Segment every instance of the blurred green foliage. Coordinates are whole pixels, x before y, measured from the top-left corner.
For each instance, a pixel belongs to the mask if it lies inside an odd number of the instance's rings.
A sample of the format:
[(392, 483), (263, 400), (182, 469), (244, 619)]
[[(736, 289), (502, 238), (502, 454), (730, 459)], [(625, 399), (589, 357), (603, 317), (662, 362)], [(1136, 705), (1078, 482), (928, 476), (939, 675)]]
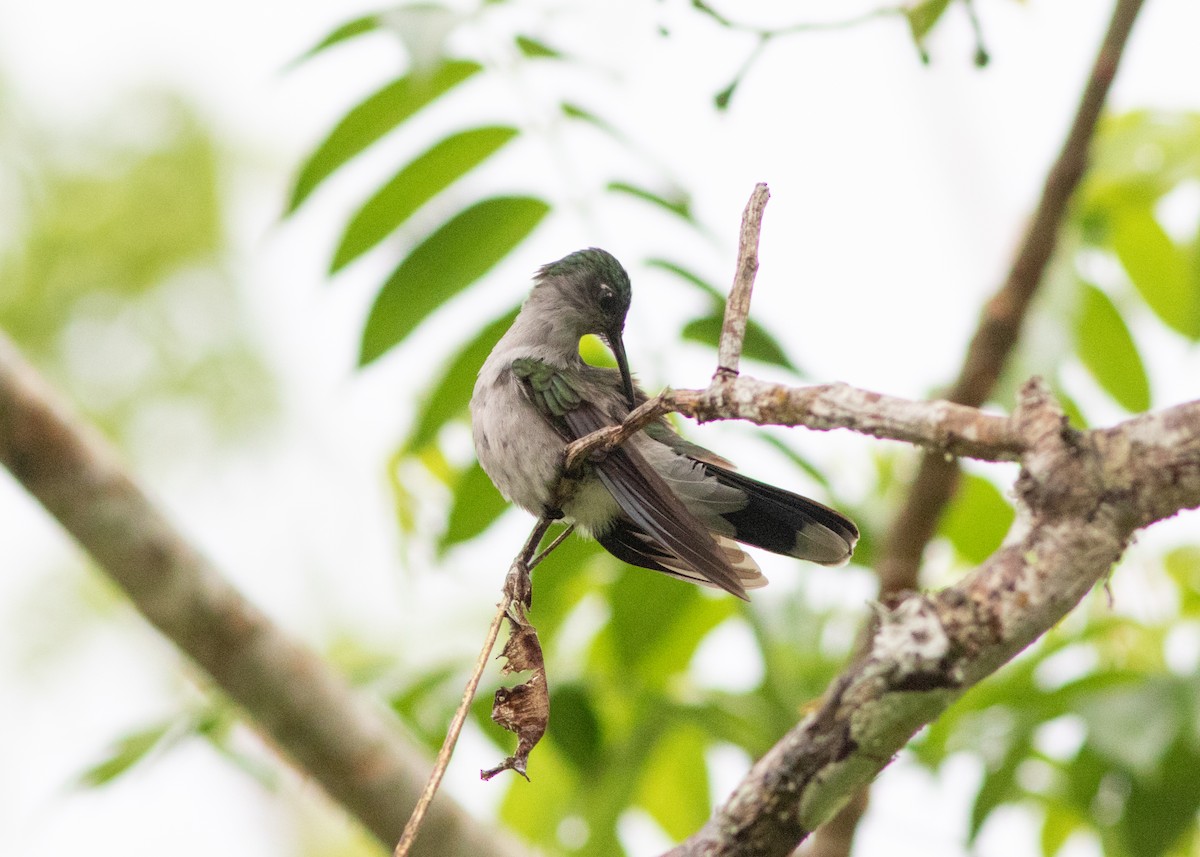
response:
[[(215, 451), (252, 438), (276, 415), (275, 387), (239, 298), (226, 219), (226, 171), (233, 161), (195, 109), (179, 97), (162, 93), (131, 94), (85, 128), (51, 125), (11, 97), (0, 111), (0, 184), (6, 228), (0, 235), (0, 327), (71, 402), (134, 457), (151, 453), (154, 467), (169, 466), (181, 457), (210, 466)], [(20, 606), (4, 610), (21, 645), (21, 665), (36, 673), (53, 657), (90, 640), (97, 621), (130, 620), (122, 593), (106, 578), (67, 566), (41, 577)], [(102, 787), (139, 764), (197, 736), (270, 788), (276, 785), (279, 772), (259, 758), (236, 749), (230, 738), (242, 715), (209, 687), (199, 694), (185, 684), (179, 688), (180, 710), (121, 736), (79, 775), (79, 786)]]
[(217, 442), (240, 437), (274, 413), (273, 385), (249, 330), (230, 271), (222, 192), (224, 152), (193, 110), (175, 96), (148, 93), (113, 107), (110, 116), (83, 130), (40, 126), (34, 117), (6, 115), (18, 128), (0, 136), (8, 155), (0, 161), (13, 226), (0, 239), (0, 326), (93, 419), (124, 445), (135, 437), (169, 430), (181, 418)]
[[(711, 812), (713, 754), (730, 746), (756, 758), (801, 717), (850, 654), (862, 611), (811, 607), (799, 599), (743, 605), (619, 563), (591, 542), (572, 538), (538, 571), (534, 618), (545, 647), (553, 705), (549, 731), (531, 759), (532, 781), (497, 781), (503, 822), (549, 853), (623, 854), (618, 825), (631, 807), (643, 811), (673, 838), (692, 832)], [(1043, 854), (1055, 855), (1074, 833), (1087, 832), (1115, 857), (1194, 853), (1200, 792), (1200, 687), (1193, 672), (1167, 669), (1171, 635), (1200, 621), (1200, 551), (1179, 548), (1136, 572), (1159, 575), (1174, 603), (1154, 622), (1136, 623), (1113, 613), (1102, 598), (1091, 600), (1010, 666), (969, 693), (912, 744), (912, 758), (936, 771), (949, 757), (970, 754), (983, 773), (968, 827), (972, 840), (1000, 807), (1016, 804), (1041, 815)], [(545, 115), (470, 128), (438, 128), (426, 109), (519, 68), (528, 75), (556, 75), (576, 61), (536, 35), (499, 30), (496, 42), (472, 57), (447, 55), (425, 60), (349, 109), (297, 173), (290, 207), (320, 205), (320, 188), (397, 128), (419, 137), (418, 154), (393, 166), (349, 217), (330, 268), (339, 272), (367, 253), (388, 253), (392, 270), (377, 290), (360, 345), (364, 364), (401, 345), (454, 296), (480, 292), (494, 266), (565, 205), (504, 172), (511, 196), (493, 196), (472, 179), (499, 173), (502, 152), (546, 143), (568, 152), (572, 129), (598, 130), (627, 156), (636, 149), (617, 121), (564, 98)], [(19, 285), (20, 301), (0, 297), (0, 322), (71, 383), (73, 337), (114, 329), (147, 352), (128, 396), (98, 396), (97, 414), (112, 424), (121, 422), (121, 404), (153, 394), (156, 367), (206, 366), (205, 359), (178, 356), (164, 289), (181, 289), (178, 273), (218, 256), (220, 220), (211, 190), (216, 155), (182, 113), (177, 115), (172, 147), (124, 154), (98, 170), (39, 170), (21, 253), (4, 258), (3, 275)], [(1069, 369), (1083, 369), (1116, 406), (1135, 413), (1156, 404), (1142, 349), (1146, 335), (1200, 339), (1200, 222), (1168, 223), (1165, 208), (1200, 181), (1200, 116), (1133, 112), (1104, 121), (1088, 178), (1073, 207), (1048, 289), (1031, 321), (1054, 347), (1026, 347), (995, 400), (1011, 406), (1011, 390), (1033, 370), (1054, 379), (1077, 423), (1087, 422), (1089, 409), (1074, 404)], [(513, 315), (511, 308), (477, 329), (463, 329), (416, 405), (412, 426), (389, 464), (400, 525), (412, 534), (424, 496), (403, 474), (417, 467), (448, 490), (444, 528), (428, 537), (440, 556), (485, 532), (507, 508), (477, 466), (456, 454), (475, 371)], [(384, 691), (401, 721), (431, 749), (439, 745), (460, 691), (464, 664), (442, 664), (414, 675), (385, 655), (347, 646), (342, 652), (347, 673)], [(972, 470), (940, 525), (951, 573), (964, 574), (998, 547), (1015, 517), (1002, 483)], [(877, 451), (874, 481), (854, 497), (839, 496), (837, 481), (774, 435), (766, 441), (863, 525), (858, 562), (868, 564), (902, 489), (910, 455)], [(614, 173), (600, 190), (644, 203), (666, 227), (702, 232), (686, 193), (676, 178), (655, 165), (656, 187)], [(723, 302), (710, 274), (664, 258), (642, 260), (695, 292), (704, 308), (675, 334), (712, 346)], [(154, 724), (122, 741), (89, 775), (96, 782), (115, 776), (169, 741), (171, 724)], [(732, 639), (746, 641), (737, 691), (712, 688), (696, 666), (707, 647)], [(342, 25), (304, 56), (307, 60), (379, 35), (407, 36), (390, 11)], [(784, 344), (755, 324), (746, 355), (800, 378)], [(905, 12), (918, 45), (952, 4), (928, 0)], [(473, 719), (505, 755), (511, 739), (489, 722), (492, 684), (475, 701)], [(229, 368), (249, 356), (226, 341), (206, 338), (201, 353)], [(144, 191), (138, 200), (108, 197), (127, 187)], [(101, 319), (77, 335), (69, 331), (88, 317)], [(497, 3), (483, 3), (472, 20), (478, 24)], [(181, 200), (195, 208), (169, 224)]]
[[(501, 808), (502, 819), (532, 843), (560, 854), (609, 855), (624, 853), (618, 831), (623, 814), (636, 806), (676, 839), (698, 828), (718, 799), (709, 786), (711, 753), (729, 744), (756, 758), (768, 749), (822, 692), (852, 648), (857, 617), (837, 608), (815, 610), (798, 601), (750, 608), (621, 564), (590, 542), (571, 538), (538, 575), (534, 614), (546, 651), (553, 706), (549, 732), (531, 759), (532, 783), (511, 782)], [(1018, 803), (1042, 814), (1044, 854), (1053, 855), (1075, 831), (1090, 831), (1111, 855), (1184, 853), (1193, 840), (1200, 790), (1193, 775), (1200, 751), (1200, 684), (1165, 670), (1164, 641), (1178, 623), (1195, 620), (1196, 554), (1175, 552), (1166, 561), (1185, 606), (1157, 625), (1133, 625), (1091, 602), (1070, 622), (965, 698), (914, 743), (914, 759), (935, 769), (952, 754), (973, 753), (984, 771), (969, 827), (972, 840), (998, 807)], [(1200, 180), (1200, 119), (1134, 112), (1104, 121), (1089, 176), (1073, 207), (1047, 293), (1035, 309), (1034, 327), (1054, 342), (1021, 355), (997, 397), (1003, 405), (1032, 369), (1052, 378), (1077, 424), (1089, 418), (1072, 397), (1070, 367), (1082, 368), (1121, 409), (1139, 413), (1155, 403), (1139, 339), (1151, 332), (1200, 338), (1200, 222), (1172, 232), (1162, 220), (1164, 201)], [(464, 176), (498, 171), (494, 153), (537, 141), (537, 125), (513, 120), (509, 126), (459, 129), (407, 163), (352, 215), (333, 265), (335, 271), (394, 231), (396, 270), (380, 288), (362, 340), (364, 363), (399, 345), (450, 296), (482, 287), (490, 270), (561, 203), (545, 197), (483, 199)], [(434, 538), (439, 554), (479, 536), (507, 509), (476, 463), (455, 464), (453, 449), (478, 365), (513, 317), (511, 310), (477, 330), (461, 330), (462, 338), (422, 397), (413, 426), (391, 462), (399, 520), (411, 533), (422, 499), (400, 474), (405, 463), (422, 467), (450, 491), (446, 528)], [(549, 75), (573, 59), (535, 37), (518, 32), (502, 38), (504, 62), (446, 56), (433, 71), (425, 103), (382, 109), (377, 94), (352, 109), (328, 138), (337, 138), (352, 119), (370, 125), (370, 134), (341, 142), (342, 155), (330, 162), (328, 140), (301, 170), (293, 201), (309, 199), (314, 173), (324, 182), (389, 129), (408, 126), (436, 141), (435, 122), (423, 122), (422, 108), (514, 67)], [(985, 470), (969, 472), (939, 528), (956, 574), (982, 562), (1001, 544), (1015, 517), (1008, 494)], [(878, 452), (878, 479), (858, 505), (838, 495), (833, 481), (776, 436), (766, 440), (859, 520), (865, 533), (857, 561), (871, 563), (878, 527), (903, 491), (907, 455)], [(398, 680), (390, 695), (396, 712), (433, 750), (458, 696), (458, 672), (447, 666)], [(705, 687), (693, 667), (699, 652), (732, 633), (750, 637), (752, 687), (734, 692)], [(643, 261), (703, 296), (707, 309), (681, 326), (676, 337), (715, 346), (724, 299), (707, 274), (665, 257)], [(601, 191), (646, 203), (665, 223), (702, 234), (685, 191), (659, 191), (614, 174)], [(616, 120), (566, 100), (540, 122), (586, 123), (629, 152), (637, 148)], [(785, 349), (766, 329), (752, 322), (746, 355), (800, 378)], [(933, 0), (905, 12), (919, 47), (951, 3)], [(316, 52), (387, 28), (384, 16), (356, 20), (331, 35)], [(481, 692), (473, 717), (504, 751), (508, 738), (489, 722), (490, 696)], [(511, 222), (507, 237), (475, 245), (470, 236), (505, 218)], [(1065, 657), (1085, 664), (1068, 680), (1055, 683), (1046, 677)], [(1065, 752), (1044, 738), (1054, 728), (1074, 730), (1077, 745)], [(696, 6), (723, 26), (739, 28), (703, 3)], [(659, 168), (659, 187), (676, 188), (679, 182)], [(435, 224), (412, 232), (396, 231), (408, 221)], [(561, 651), (556, 642), (569, 624), (571, 645)], [(484, 205), (489, 216), (458, 228)], [(449, 151), (467, 135), (478, 143)], [(410, 186), (396, 179), (420, 174)]]

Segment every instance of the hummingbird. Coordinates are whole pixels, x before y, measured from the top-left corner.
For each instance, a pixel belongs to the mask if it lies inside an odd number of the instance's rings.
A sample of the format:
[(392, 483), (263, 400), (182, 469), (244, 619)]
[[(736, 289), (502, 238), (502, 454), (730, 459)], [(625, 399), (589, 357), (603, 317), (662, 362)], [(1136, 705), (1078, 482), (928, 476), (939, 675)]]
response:
[[(856, 525), (844, 515), (815, 501), (739, 474), (730, 461), (681, 437), (664, 418), (652, 423), (598, 460), (587, 461), (577, 473), (563, 474), (564, 449), (572, 442), (604, 427), (617, 425), (648, 396), (633, 382), (623, 342), (623, 331), (632, 296), (629, 276), (614, 255), (591, 247), (540, 267), (532, 289), (509, 330), (501, 337), (480, 370), (470, 403), (475, 451), (482, 467), (503, 497), (543, 520), (563, 518), (623, 562), (726, 591), (747, 601), (747, 590), (767, 585), (759, 566), (738, 542), (824, 565), (841, 565), (849, 559), (859, 535)], [(589, 366), (579, 355), (579, 341), (586, 333), (599, 336), (614, 354), (617, 369)]]

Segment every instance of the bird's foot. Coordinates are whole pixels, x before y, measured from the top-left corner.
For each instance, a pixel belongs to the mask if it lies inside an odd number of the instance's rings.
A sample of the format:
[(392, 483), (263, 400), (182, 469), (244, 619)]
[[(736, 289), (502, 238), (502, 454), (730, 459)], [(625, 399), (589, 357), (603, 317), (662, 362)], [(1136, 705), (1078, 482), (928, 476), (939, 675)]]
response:
[(521, 604), (524, 608), (530, 609), (532, 601), (532, 572), (524, 558), (517, 558), (510, 567), (503, 588), (503, 594), (513, 602)]

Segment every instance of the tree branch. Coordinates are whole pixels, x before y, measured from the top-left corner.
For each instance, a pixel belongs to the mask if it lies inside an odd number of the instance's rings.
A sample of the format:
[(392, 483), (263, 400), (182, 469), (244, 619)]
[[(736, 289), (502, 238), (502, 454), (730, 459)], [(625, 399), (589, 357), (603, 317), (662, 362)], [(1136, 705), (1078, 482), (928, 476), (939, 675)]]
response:
[[(1095, 60), (1071, 126), (1057, 158), (1048, 173), (1038, 205), (1003, 285), (986, 305), (958, 377), (947, 397), (953, 403), (981, 406), (991, 394), (1019, 338), (1022, 323), (1056, 247), (1061, 226), (1066, 217), (1069, 202), (1085, 171), (1090, 143), (1125, 46), (1141, 6), (1141, 0), (1118, 0), (1105, 36)], [(942, 514), (957, 489), (959, 468), (956, 460), (928, 452), (922, 456), (906, 500), (886, 533), (876, 570), (882, 596), (916, 588), (923, 551), (935, 532)], [(816, 850), (836, 854), (849, 854), (852, 835), (839, 830), (828, 847), (822, 845), (820, 831), (813, 841)], [(976, 33), (979, 59), (987, 59), (973, 6), (967, 6)]]
[(860, 389), (841, 383), (795, 387), (764, 381), (745, 375), (730, 377), (717, 373), (708, 388), (701, 390), (664, 390), (641, 404), (619, 425), (604, 427), (569, 444), (565, 453), (564, 472), (571, 473), (586, 457), (603, 456), (667, 413), (678, 412), (702, 422), (736, 419), (763, 425), (798, 426), (820, 431), (847, 429), (876, 438), (913, 443), (941, 456), (964, 456), (989, 461), (1017, 461), (1026, 447), (1010, 418), (943, 401), (919, 402)]
[[(1117, 0), (1109, 27), (1096, 57), (1069, 132), (1044, 184), (1041, 197), (1003, 285), (985, 306), (979, 325), (970, 344), (959, 375), (946, 397), (950, 402), (979, 407), (991, 394), (1019, 338), (1022, 323), (1054, 251), (1071, 198), (1086, 168), (1090, 143), (1129, 36), (1143, 0)], [(922, 554), (957, 486), (958, 464), (940, 455), (924, 455), (904, 506), (894, 520), (884, 542), (877, 570), (882, 592), (888, 593), (916, 587)]]
[[(230, 585), (197, 549), (186, 542), (128, 474), (113, 448), (91, 427), (81, 422), (4, 336), (0, 333), (0, 461), (64, 527), (127, 594), (138, 609), (245, 710), (260, 730), (386, 845), (396, 841), (420, 792), (429, 761), (402, 738), (386, 714), (360, 697), (312, 651), (283, 632)], [(522, 851), (478, 823), (448, 798), (433, 804), (426, 830), (413, 853), (429, 857), (499, 855), (514, 857)]]
[(651, 423), (674, 410), (678, 410), (672, 391), (664, 390), (657, 396), (644, 402), (631, 412), (620, 425), (606, 427), (568, 444), (564, 458), (564, 473), (573, 474), (585, 458), (593, 456), (602, 457)]
[(898, 440), (926, 447), (940, 456), (961, 455), (992, 461), (1016, 460), (1023, 449), (1023, 439), (1015, 432), (1009, 418), (942, 401), (916, 402), (856, 388), (842, 383), (795, 387), (743, 377), (715, 380), (707, 389), (675, 391), (666, 395), (676, 410), (701, 422), (723, 419), (743, 419), (762, 425), (802, 426), (819, 431), (845, 428), (880, 439)]
[(739, 248), (734, 280), (726, 306), (718, 348), (718, 363), (716, 372), (717, 376), (734, 376), (738, 374), (741, 354), (745, 337), (753, 286), (759, 265), (758, 251), (762, 220), (769, 193), (767, 185), (761, 182), (756, 185), (744, 210), (739, 235)]
[[(785, 855), (881, 770), (921, 726), (935, 718), (970, 687), (1000, 667), (1056, 623), (1114, 566), (1135, 530), (1187, 508), (1200, 507), (1200, 400), (1101, 430), (1074, 432), (1041, 381), (1028, 382), (1011, 422), (1022, 441), (1022, 471), (1016, 485), (1019, 519), (1003, 548), (961, 582), (938, 593), (895, 596), (879, 607), (867, 654), (852, 664), (827, 691), (821, 706), (785, 735), (755, 766), (705, 828), (670, 852), (671, 857)], [(914, 435), (926, 429), (912, 425)]]

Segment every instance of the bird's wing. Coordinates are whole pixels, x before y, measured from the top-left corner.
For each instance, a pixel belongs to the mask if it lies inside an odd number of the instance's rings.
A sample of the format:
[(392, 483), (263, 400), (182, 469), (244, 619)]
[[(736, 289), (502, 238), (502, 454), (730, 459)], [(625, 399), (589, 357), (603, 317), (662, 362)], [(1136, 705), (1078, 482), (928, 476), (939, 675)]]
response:
[[(654, 544), (653, 555), (667, 557), (674, 563), (671, 569), (658, 562), (658, 569), (681, 576), (700, 578), (744, 599), (746, 594), (738, 572), (703, 524), (693, 515), (637, 449), (628, 443), (614, 449), (593, 465), (601, 481), (642, 536), (650, 538)], [(535, 358), (520, 358), (512, 363), (513, 373), (524, 382), (534, 404), (545, 417), (570, 439), (577, 439), (615, 423), (598, 404), (585, 399), (581, 391), (582, 375), (566, 368), (553, 366)]]
[(735, 472), (733, 465), (708, 450), (682, 438), (665, 422), (656, 425), (656, 430), (648, 433), (676, 457), (654, 463), (687, 507), (711, 529), (732, 536), (738, 540), (776, 553), (826, 565), (841, 565), (849, 559), (859, 536), (858, 529), (852, 521), (836, 511), (813, 500), (759, 481)]
[(716, 465), (729, 470), (737, 470), (736, 465), (723, 457), (697, 444), (690, 442), (677, 433), (665, 419), (661, 419), (652, 423), (646, 427), (645, 431), (650, 437), (681, 455), (687, 456), (697, 461)]
[(582, 404), (583, 400), (579, 391), (580, 379), (575, 377), (567, 370), (557, 368), (532, 356), (513, 360), (511, 367), (513, 373), (522, 383), (526, 394), (539, 413), (569, 442), (574, 439), (563, 420), (565, 415)]
[[(658, 571), (691, 582), (708, 586), (717, 586), (713, 582), (701, 575), (668, 551), (658, 542), (630, 520), (619, 517), (610, 528), (597, 536), (597, 540), (609, 553), (629, 564)], [(762, 588), (768, 581), (755, 561), (738, 543), (726, 536), (714, 535), (718, 546), (736, 572), (741, 583), (745, 589)]]

